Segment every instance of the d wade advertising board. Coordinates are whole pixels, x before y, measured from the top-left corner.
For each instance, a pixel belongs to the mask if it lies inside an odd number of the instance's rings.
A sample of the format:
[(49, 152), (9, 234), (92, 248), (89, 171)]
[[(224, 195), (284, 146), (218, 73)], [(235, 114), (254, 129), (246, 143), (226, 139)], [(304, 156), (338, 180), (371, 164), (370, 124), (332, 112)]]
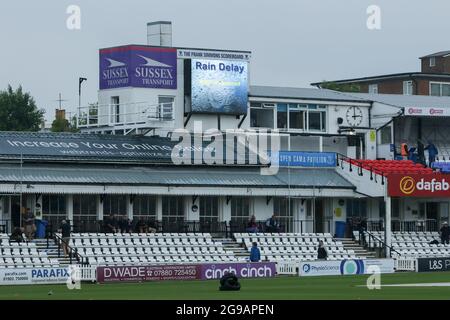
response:
[(450, 176), (441, 174), (423, 174), (405, 175), (393, 174), (388, 176), (388, 192), (389, 196), (398, 197), (450, 197)]
[(124, 87), (157, 88), (160, 89), (177, 89), (177, 52), (175, 48), (154, 47), (129, 45), (120, 47), (101, 49), (99, 54), (100, 74), (100, 89), (108, 89)]

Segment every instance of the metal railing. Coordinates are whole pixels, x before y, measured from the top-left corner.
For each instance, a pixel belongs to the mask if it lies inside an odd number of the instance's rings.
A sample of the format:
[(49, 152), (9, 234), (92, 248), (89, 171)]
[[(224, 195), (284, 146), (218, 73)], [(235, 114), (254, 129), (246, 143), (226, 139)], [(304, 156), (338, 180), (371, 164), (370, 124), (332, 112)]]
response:
[(0, 219), (0, 233), (10, 233), (9, 227), (10, 223), (10, 220), (8, 219)]
[[(355, 169), (360, 177), (364, 175), (364, 169), (369, 171), (370, 179), (377, 183), (379, 182), (383, 185), (385, 184), (386, 176), (382, 171), (371, 166), (366, 164), (363, 168), (362, 164), (359, 159), (353, 159), (340, 153), (336, 153), (336, 165), (342, 169), (344, 169), (344, 162), (349, 163), (349, 171), (351, 172)], [(377, 176), (382, 176), (378, 179)], [(376, 180), (380, 179), (380, 181)]]
[(68, 243), (55, 233), (54, 232), (53, 237), (55, 243), (58, 247), (58, 256), (60, 259), (61, 255), (62, 245), (65, 244), (67, 248), (68, 252), (68, 256), (70, 264), (73, 264), (74, 260), (73, 260), (74, 258), (78, 265), (79, 264), (83, 265), (85, 264), (89, 264), (88, 258), (86, 256), (86, 258), (80, 255), (77, 248), (72, 248)]
[(76, 122), (78, 128), (84, 128), (104, 126), (110, 126), (114, 125), (118, 126), (129, 125), (134, 125), (147, 122), (148, 121), (170, 121), (174, 119), (174, 102), (167, 103), (153, 104), (146, 102), (135, 102), (133, 103), (128, 103), (93, 105), (79, 107)]
[[(380, 254), (384, 257), (387, 257), (388, 247), (389, 249), (389, 257), (391, 257), (394, 252), (400, 257), (400, 253), (393, 248), (392, 246), (388, 246), (385, 242), (385, 241), (373, 234), (369, 231), (365, 230), (361, 230), (359, 231), (358, 240), (359, 244), (363, 246), (365, 249), (372, 250), (377, 250), (377, 249), (381, 250)], [(367, 235), (367, 239), (366, 241), (366, 237)]]
[[(439, 225), (438, 221), (434, 219), (412, 220), (408, 220), (393, 219), (391, 222), (391, 231), (396, 232), (435, 232), (439, 231)], [(367, 220), (367, 230), (372, 231), (384, 231), (385, 227), (385, 223), (384, 220)]]

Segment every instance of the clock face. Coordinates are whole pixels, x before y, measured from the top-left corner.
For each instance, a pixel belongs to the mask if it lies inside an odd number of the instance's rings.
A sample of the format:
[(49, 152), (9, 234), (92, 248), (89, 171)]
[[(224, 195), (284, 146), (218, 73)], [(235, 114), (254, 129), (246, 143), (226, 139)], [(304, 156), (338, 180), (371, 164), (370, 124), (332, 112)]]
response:
[(362, 122), (363, 118), (363, 114), (362, 110), (358, 107), (357, 106), (353, 106), (348, 108), (346, 114), (347, 123), (351, 126), (359, 126)]

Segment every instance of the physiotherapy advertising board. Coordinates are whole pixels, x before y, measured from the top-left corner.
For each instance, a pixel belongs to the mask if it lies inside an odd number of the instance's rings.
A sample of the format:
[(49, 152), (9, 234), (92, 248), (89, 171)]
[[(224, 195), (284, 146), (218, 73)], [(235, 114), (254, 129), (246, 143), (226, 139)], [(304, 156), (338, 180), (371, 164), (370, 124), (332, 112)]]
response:
[(371, 272), (370, 270), (372, 266), (376, 266), (381, 273), (394, 273), (394, 259), (373, 259), (368, 260), (354, 259), (346, 259), (344, 260), (328, 260), (305, 262), (301, 262), (299, 266), (299, 276), (312, 276), (335, 275), (346, 275), (367, 274)]
[(409, 175), (395, 174), (388, 175), (388, 195), (394, 197), (450, 197), (450, 176), (443, 174), (413, 174)]
[(218, 60), (192, 59), (190, 62), (190, 89), (189, 87), (191, 97), (190, 112), (195, 113), (224, 114), (230, 114), (239, 115), (247, 113), (248, 90), (248, 64), (246, 61), (230, 60)]
[(313, 167), (317, 168), (336, 167), (336, 154), (332, 152), (312, 152), (290, 151), (282, 151), (275, 153), (271, 159), (272, 163), (277, 163), (281, 167)]
[(153, 88), (164, 89), (177, 89), (177, 53), (175, 48), (154, 47), (146, 46), (129, 45), (125, 46), (101, 49), (99, 54), (100, 62), (100, 80), (100, 89), (108, 89), (126, 87)]

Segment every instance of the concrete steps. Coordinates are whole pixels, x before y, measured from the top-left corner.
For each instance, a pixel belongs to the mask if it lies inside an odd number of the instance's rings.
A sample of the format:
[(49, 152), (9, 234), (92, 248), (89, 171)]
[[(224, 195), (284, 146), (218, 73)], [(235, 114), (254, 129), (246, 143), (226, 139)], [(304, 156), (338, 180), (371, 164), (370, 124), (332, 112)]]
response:
[(218, 241), (222, 243), (224, 247), (224, 249), (228, 251), (232, 251), (236, 257), (248, 257), (249, 253), (243, 245), (236, 242), (236, 240), (230, 238), (226, 238), (218, 239), (214, 238), (214, 241)]
[(367, 250), (356, 241), (350, 238), (336, 238), (333, 240), (342, 242), (343, 245), (346, 250), (353, 250), (356, 257), (361, 258), (361, 259), (366, 258), (373, 259), (377, 258), (375, 252)]
[[(48, 258), (56, 259), (59, 261), (59, 265), (63, 267), (66, 266), (70, 265), (70, 258), (68, 257), (64, 257), (62, 249), (61, 248), (60, 256), (58, 256), (58, 247), (55, 243), (54, 240), (49, 240), (48, 245), (47, 247), (47, 240), (45, 239), (36, 239), (32, 241), (37, 244), (36, 245), (38, 252), (41, 252), (46, 254)], [(72, 264), (76, 263), (76, 260), (73, 259)]]

